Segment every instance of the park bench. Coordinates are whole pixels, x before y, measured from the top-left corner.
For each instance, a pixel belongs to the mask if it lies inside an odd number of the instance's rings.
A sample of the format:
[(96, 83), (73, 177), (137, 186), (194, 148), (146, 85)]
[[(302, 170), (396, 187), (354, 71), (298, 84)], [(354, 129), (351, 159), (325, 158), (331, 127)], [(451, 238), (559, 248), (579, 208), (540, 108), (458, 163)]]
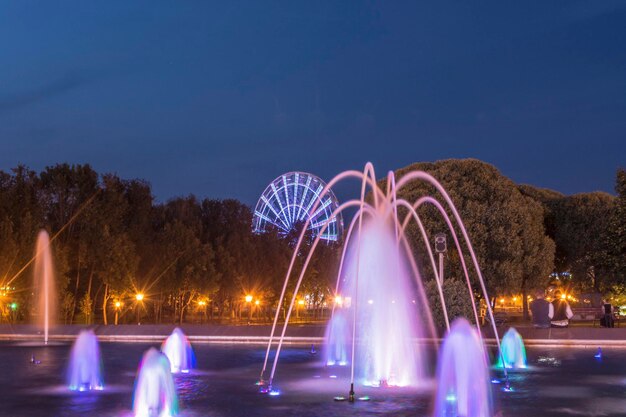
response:
[[(600, 325), (600, 322), (604, 315), (603, 307), (573, 307), (572, 311), (574, 315), (571, 320), (576, 321), (593, 321), (593, 326)], [(619, 327), (620, 323), (620, 316), (616, 314), (613, 314), (615, 327)]]
[(574, 314), (571, 320), (580, 321), (594, 321), (599, 320), (603, 316), (603, 312), (602, 307), (573, 307), (572, 310), (573, 314)]

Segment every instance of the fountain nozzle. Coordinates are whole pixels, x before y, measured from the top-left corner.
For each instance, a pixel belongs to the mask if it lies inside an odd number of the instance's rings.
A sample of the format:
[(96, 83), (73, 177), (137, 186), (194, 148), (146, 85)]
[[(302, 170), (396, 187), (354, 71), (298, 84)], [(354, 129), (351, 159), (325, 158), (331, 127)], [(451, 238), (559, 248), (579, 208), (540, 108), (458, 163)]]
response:
[(505, 380), (505, 384), (504, 391), (508, 391), (507, 392), (511, 391), (510, 380), (509, 382), (508, 375), (507, 375)]
[(351, 386), (349, 394), (349, 399), (348, 397), (349, 402), (354, 402), (355, 400), (354, 383), (351, 383)]

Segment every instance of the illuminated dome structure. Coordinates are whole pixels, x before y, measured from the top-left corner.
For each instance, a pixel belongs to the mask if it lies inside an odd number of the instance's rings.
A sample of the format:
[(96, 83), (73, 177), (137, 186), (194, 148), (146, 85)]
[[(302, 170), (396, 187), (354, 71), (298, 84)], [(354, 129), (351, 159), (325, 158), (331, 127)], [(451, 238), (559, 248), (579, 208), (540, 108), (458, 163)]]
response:
[(280, 233), (286, 234), (295, 229), (298, 224), (303, 224), (310, 218), (309, 230), (313, 231), (314, 235), (318, 234), (326, 221), (330, 219), (330, 223), (321, 238), (328, 243), (338, 241), (341, 237), (343, 230), (343, 220), (341, 214), (331, 218), (333, 212), (338, 206), (338, 201), (331, 189), (324, 195), (314, 212), (313, 208), (323, 189), (326, 185), (321, 179), (314, 175), (302, 172), (289, 172), (278, 177), (267, 186), (257, 203), (254, 213), (253, 224), (253, 230), (258, 233), (266, 231), (268, 227), (276, 227)]

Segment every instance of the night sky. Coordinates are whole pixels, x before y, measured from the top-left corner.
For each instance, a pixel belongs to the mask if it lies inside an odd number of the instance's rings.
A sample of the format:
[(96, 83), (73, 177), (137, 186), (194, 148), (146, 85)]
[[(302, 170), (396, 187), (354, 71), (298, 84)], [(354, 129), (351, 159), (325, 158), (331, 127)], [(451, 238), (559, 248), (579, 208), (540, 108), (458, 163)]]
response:
[(0, 17), (0, 169), (7, 170), (22, 162), (36, 171), (57, 162), (90, 163), (96, 170), (149, 181), (159, 201), (191, 192), (203, 198), (237, 198), (252, 205), (271, 179), (288, 170), (305, 170), (328, 180), (341, 170), (361, 168), (370, 159), (380, 175), (418, 161), (473, 157), (492, 163), (513, 180), (571, 193), (598, 190), (613, 191), (616, 168), (626, 166), (626, 2), (612, 1), (465, 1), (448, 2), (281, 1), (41, 1), (3, 2)]

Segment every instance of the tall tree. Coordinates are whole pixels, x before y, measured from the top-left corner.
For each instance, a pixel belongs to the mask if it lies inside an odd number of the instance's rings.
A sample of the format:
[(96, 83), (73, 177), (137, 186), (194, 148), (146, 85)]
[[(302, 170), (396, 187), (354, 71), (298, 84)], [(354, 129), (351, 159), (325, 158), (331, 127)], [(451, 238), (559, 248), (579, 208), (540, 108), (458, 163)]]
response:
[[(514, 182), (499, 173), (495, 167), (475, 159), (445, 160), (432, 163), (419, 163), (411, 165), (396, 172), (397, 179), (411, 170), (424, 170), (441, 182), (455, 204), (466, 227), (478, 259), (490, 296), (494, 298), (496, 294), (526, 293), (528, 289), (544, 282), (553, 267), (554, 244), (545, 234), (542, 205), (521, 194)], [(439, 213), (426, 206), (419, 212), (431, 236), (447, 229)], [(400, 191), (400, 197), (412, 202), (425, 194), (430, 194), (442, 200), (435, 189), (417, 181)], [(445, 276), (463, 281), (458, 255), (450, 242)], [(429, 265), (425, 258), (424, 244), (432, 244), (432, 242), (423, 242), (417, 227), (414, 223), (408, 231), (417, 254), (428, 273)], [(467, 266), (472, 264), (465, 250)], [(479, 288), (474, 274), (474, 287)], [(402, 209), (400, 214), (407, 214)]]

